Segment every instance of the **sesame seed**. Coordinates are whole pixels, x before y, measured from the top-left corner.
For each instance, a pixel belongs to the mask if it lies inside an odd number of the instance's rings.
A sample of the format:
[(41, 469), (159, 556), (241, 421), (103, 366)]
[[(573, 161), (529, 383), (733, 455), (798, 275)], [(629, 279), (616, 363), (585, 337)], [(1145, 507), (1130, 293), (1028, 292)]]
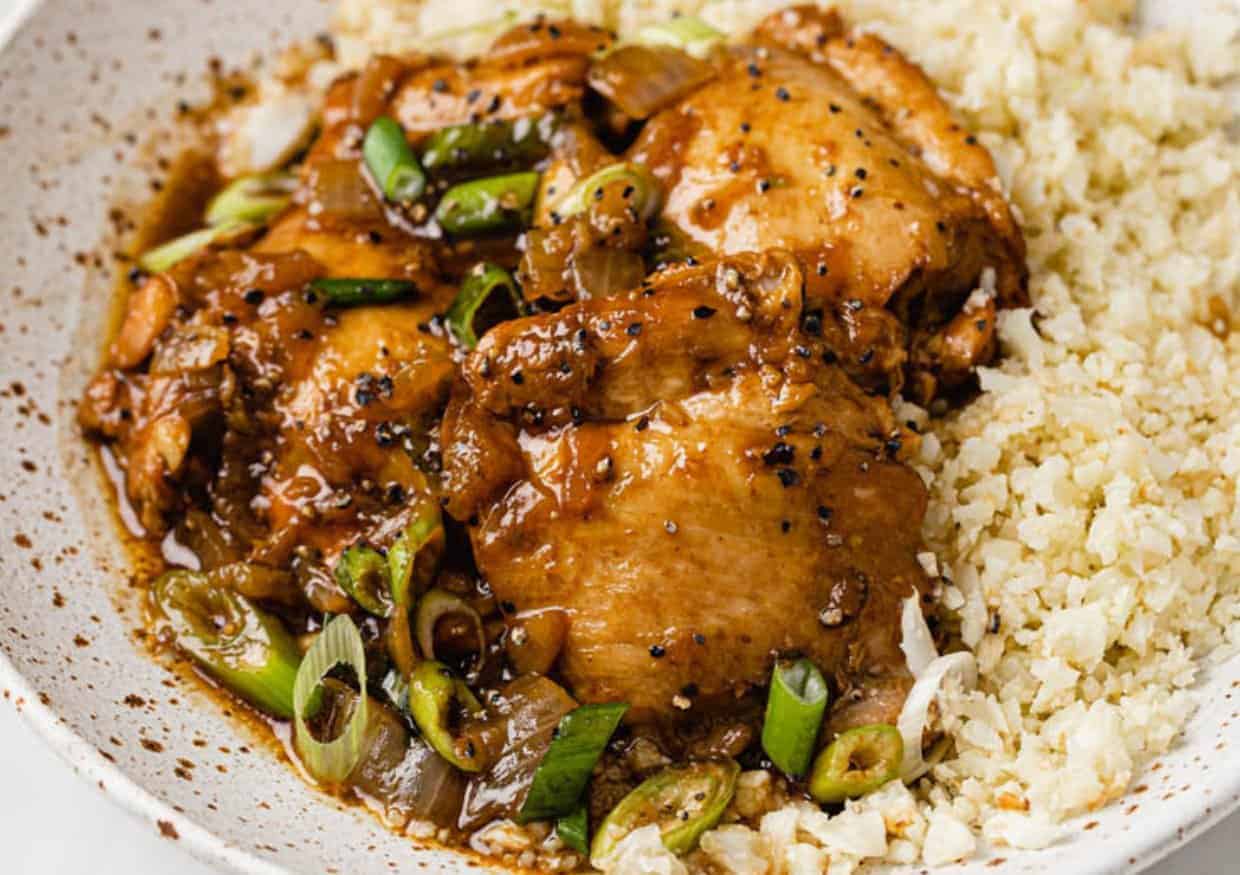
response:
[(788, 468), (782, 468), (776, 473), (782, 485), (787, 488), (797, 485), (800, 481), (800, 476), (794, 469)]
[(693, 319), (707, 319), (713, 316), (717, 312), (715, 308), (705, 305), (699, 305), (693, 309), (692, 313)]
[(666, 652), (665, 648), (660, 645), (657, 644), (649, 646), (649, 650), (650, 656), (657, 659), (663, 657)]
[(776, 97), (781, 101), (786, 102), (790, 100), (790, 94), (786, 88), (781, 86), (776, 89)]

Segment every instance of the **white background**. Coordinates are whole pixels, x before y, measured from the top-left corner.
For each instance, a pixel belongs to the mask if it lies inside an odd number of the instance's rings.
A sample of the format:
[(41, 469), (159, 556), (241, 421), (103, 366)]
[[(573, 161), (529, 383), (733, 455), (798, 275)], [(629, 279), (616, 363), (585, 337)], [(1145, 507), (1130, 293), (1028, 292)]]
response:
[[(0, 843), (4, 860), (0, 867), (4, 875), (187, 875), (213, 875), (213, 869), (190, 858), (178, 844), (161, 838), (153, 829), (127, 814), (96, 788), (75, 776), (24, 723), (10, 705), (0, 705)], [(1240, 872), (1240, 811), (1148, 872), (1152, 875), (1208, 875)], [(20, 7), (28, 5), (31, 0), (0, 0), (0, 47)]]
[[(7, 704), (0, 705), (0, 845), (3, 855), (0, 871), (7, 875), (212, 875), (214, 870), (191, 859), (178, 844), (161, 838), (155, 830), (129, 815), (96, 788), (75, 776)], [(1148, 872), (1152, 875), (1214, 875), (1240, 872), (1240, 812)]]

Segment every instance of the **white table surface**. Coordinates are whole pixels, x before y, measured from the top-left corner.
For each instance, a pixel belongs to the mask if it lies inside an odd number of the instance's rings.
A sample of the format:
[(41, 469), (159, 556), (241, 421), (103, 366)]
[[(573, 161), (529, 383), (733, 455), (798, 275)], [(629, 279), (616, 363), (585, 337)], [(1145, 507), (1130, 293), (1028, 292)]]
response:
[[(4, 848), (5, 862), (0, 868), (4, 875), (212, 875), (212, 869), (191, 859), (178, 844), (160, 838), (156, 831), (131, 816), (93, 786), (78, 778), (30, 729), (7, 702), (0, 705), (0, 848)], [(1211, 875), (1240, 872), (1240, 812), (1149, 871), (1151, 875)]]

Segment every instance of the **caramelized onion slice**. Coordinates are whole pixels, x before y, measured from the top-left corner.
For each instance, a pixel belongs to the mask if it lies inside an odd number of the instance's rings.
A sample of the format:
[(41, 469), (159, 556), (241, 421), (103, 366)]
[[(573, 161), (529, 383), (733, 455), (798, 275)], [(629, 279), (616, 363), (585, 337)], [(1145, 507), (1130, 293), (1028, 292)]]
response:
[(520, 811), (534, 779), (534, 775), (562, 718), (576, 707), (576, 702), (556, 683), (542, 676), (523, 676), (508, 684), (494, 702), (488, 704), (486, 718), (465, 727), (464, 733), (479, 748), (491, 752), (494, 764), (488, 771), (474, 778), (467, 791), (459, 825), (463, 829), (474, 829), (499, 817), (513, 817)]
[(589, 85), (630, 117), (637, 120), (646, 119), (684, 97), (717, 75), (712, 66), (677, 48), (664, 45), (629, 45), (616, 50), (592, 65), (588, 75)]

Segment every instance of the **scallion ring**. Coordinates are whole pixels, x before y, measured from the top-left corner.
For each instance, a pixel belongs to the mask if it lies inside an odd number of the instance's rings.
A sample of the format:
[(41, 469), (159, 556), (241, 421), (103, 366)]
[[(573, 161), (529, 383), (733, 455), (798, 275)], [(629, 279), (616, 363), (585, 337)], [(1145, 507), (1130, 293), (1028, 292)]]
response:
[(622, 184), (632, 190), (628, 201), (641, 220), (646, 221), (659, 211), (662, 197), (660, 184), (644, 166), (630, 162), (619, 162), (605, 167), (576, 183), (552, 211), (563, 219), (585, 212), (594, 201), (600, 198), (603, 189), (611, 185)]
[(629, 706), (622, 703), (585, 705), (575, 709), (561, 719), (551, 744), (535, 772), (530, 789), (517, 818), (520, 823), (569, 815), (581, 800), (594, 767)]
[(319, 278), (310, 283), (311, 289), (323, 295), (329, 303), (338, 306), (363, 306), (389, 303), (413, 296), (418, 292), (416, 284), (407, 280), (372, 278)]
[(386, 199), (396, 203), (409, 203), (417, 200), (426, 189), (426, 176), (413, 153), (399, 124), (390, 117), (382, 116), (370, 125), (363, 141), (363, 157), (367, 168)]
[(412, 606), (415, 595), (415, 571), (420, 553), (442, 531), (442, 518), (438, 506), (432, 501), (422, 501), (417, 514), (388, 550), (387, 557), (391, 596), (395, 605), (408, 609)]
[(672, 853), (680, 855), (691, 851), (703, 833), (717, 824), (734, 795), (740, 767), (734, 760), (697, 762), (666, 768), (642, 783), (617, 804), (598, 827), (591, 846), (591, 863), (599, 868), (606, 869), (604, 865), (622, 839), (635, 830), (652, 823), (659, 827), (663, 844)]
[(521, 172), (473, 180), (453, 186), (444, 194), (435, 212), (435, 218), (443, 230), (452, 235), (471, 236), (517, 229), (527, 222), (538, 187), (539, 174), (535, 172)]
[(235, 180), (218, 193), (209, 203), (204, 217), (208, 225), (214, 226), (234, 221), (265, 223), (286, 208), (297, 185), (297, 178), (294, 174), (285, 172), (273, 172), (242, 177)]
[(495, 264), (484, 262), (473, 267), (466, 276), (461, 288), (446, 315), (447, 324), (459, 343), (466, 349), (473, 349), (477, 344), (479, 337), (496, 323), (520, 314), (522, 309), (522, 301), (515, 282), (509, 272)]
[(456, 615), (464, 616), (473, 628), (477, 643), (477, 656), (474, 663), (475, 669), (485, 656), (487, 641), (482, 621), (477, 611), (456, 595), (437, 589), (432, 589), (421, 598), (417, 606), (415, 628), (416, 640), (424, 658), (436, 660), (435, 645), (435, 632), (438, 622), (445, 617)]
[(373, 616), (386, 617), (391, 615), (393, 606), (390, 596), (391, 589), (387, 559), (374, 548), (363, 545), (355, 545), (344, 550), (336, 564), (334, 571), (335, 578), (340, 587), (361, 607)]
[(430, 659), (418, 664), (411, 675), (409, 685), (409, 710), (424, 738), (445, 759), (460, 770), (468, 772), (481, 772), (484, 766), (483, 752), (476, 749), (472, 742), (460, 739), (454, 734), (454, 730), (464, 715), (481, 711), (481, 706), (468, 687), (442, 664)]
[(564, 845), (583, 855), (589, 855), (589, 838), (588, 811), (585, 803), (578, 803), (577, 807), (569, 814), (557, 819), (555, 827), (557, 836)]
[(230, 235), (244, 231), (254, 227), (248, 223), (233, 221), (195, 231), (168, 241), (144, 253), (138, 260), (139, 266), (148, 273), (159, 273), (167, 270), (183, 260), (205, 249), (212, 244)]
[[(369, 697), (364, 694), (367, 686), (365, 652), (360, 633), (351, 618), (345, 614), (332, 619), (318, 636), (303, 659), (294, 687), (295, 747), (306, 769), (316, 780), (330, 784), (338, 784), (346, 780), (361, 758), (368, 721)], [(357, 696), (352, 706), (352, 711), (343, 729), (335, 739), (323, 742), (314, 737), (307, 722), (313, 703), (325, 677), (335, 668), (342, 665), (352, 669), (362, 694)]]
[(811, 763), (828, 698), (828, 688), (822, 674), (812, 662), (805, 658), (792, 663), (777, 662), (773, 672), (761, 737), (763, 748), (774, 764), (786, 774), (796, 777), (805, 774)]
[(903, 741), (900, 731), (896, 727), (884, 724), (873, 724), (852, 729), (842, 733), (820, 753), (814, 763), (809, 782), (809, 794), (820, 803), (837, 803), (864, 795), (877, 789), (899, 776), (903, 753)]
[(259, 609), (248, 599), (230, 590), (211, 585), (207, 575), (186, 571), (173, 571), (160, 576), (151, 592), (157, 608), (173, 632), (178, 647), (192, 657), (204, 671), (228, 689), (264, 711), (284, 719), (292, 718), (294, 711), (294, 683), (301, 659), (296, 643), (279, 619)]
[(707, 54), (724, 36), (721, 32), (697, 17), (681, 15), (671, 18), (665, 22), (649, 25), (641, 29), (637, 35), (637, 42), (646, 45), (663, 45), (678, 48), (694, 56), (701, 57)]
[(497, 120), (441, 128), (429, 136), (423, 148), (422, 164), (428, 171), (444, 173), (473, 168), (494, 168), (505, 164), (520, 163), (529, 166), (547, 154), (549, 141), (554, 131), (554, 116), (520, 118), (515, 121)]

